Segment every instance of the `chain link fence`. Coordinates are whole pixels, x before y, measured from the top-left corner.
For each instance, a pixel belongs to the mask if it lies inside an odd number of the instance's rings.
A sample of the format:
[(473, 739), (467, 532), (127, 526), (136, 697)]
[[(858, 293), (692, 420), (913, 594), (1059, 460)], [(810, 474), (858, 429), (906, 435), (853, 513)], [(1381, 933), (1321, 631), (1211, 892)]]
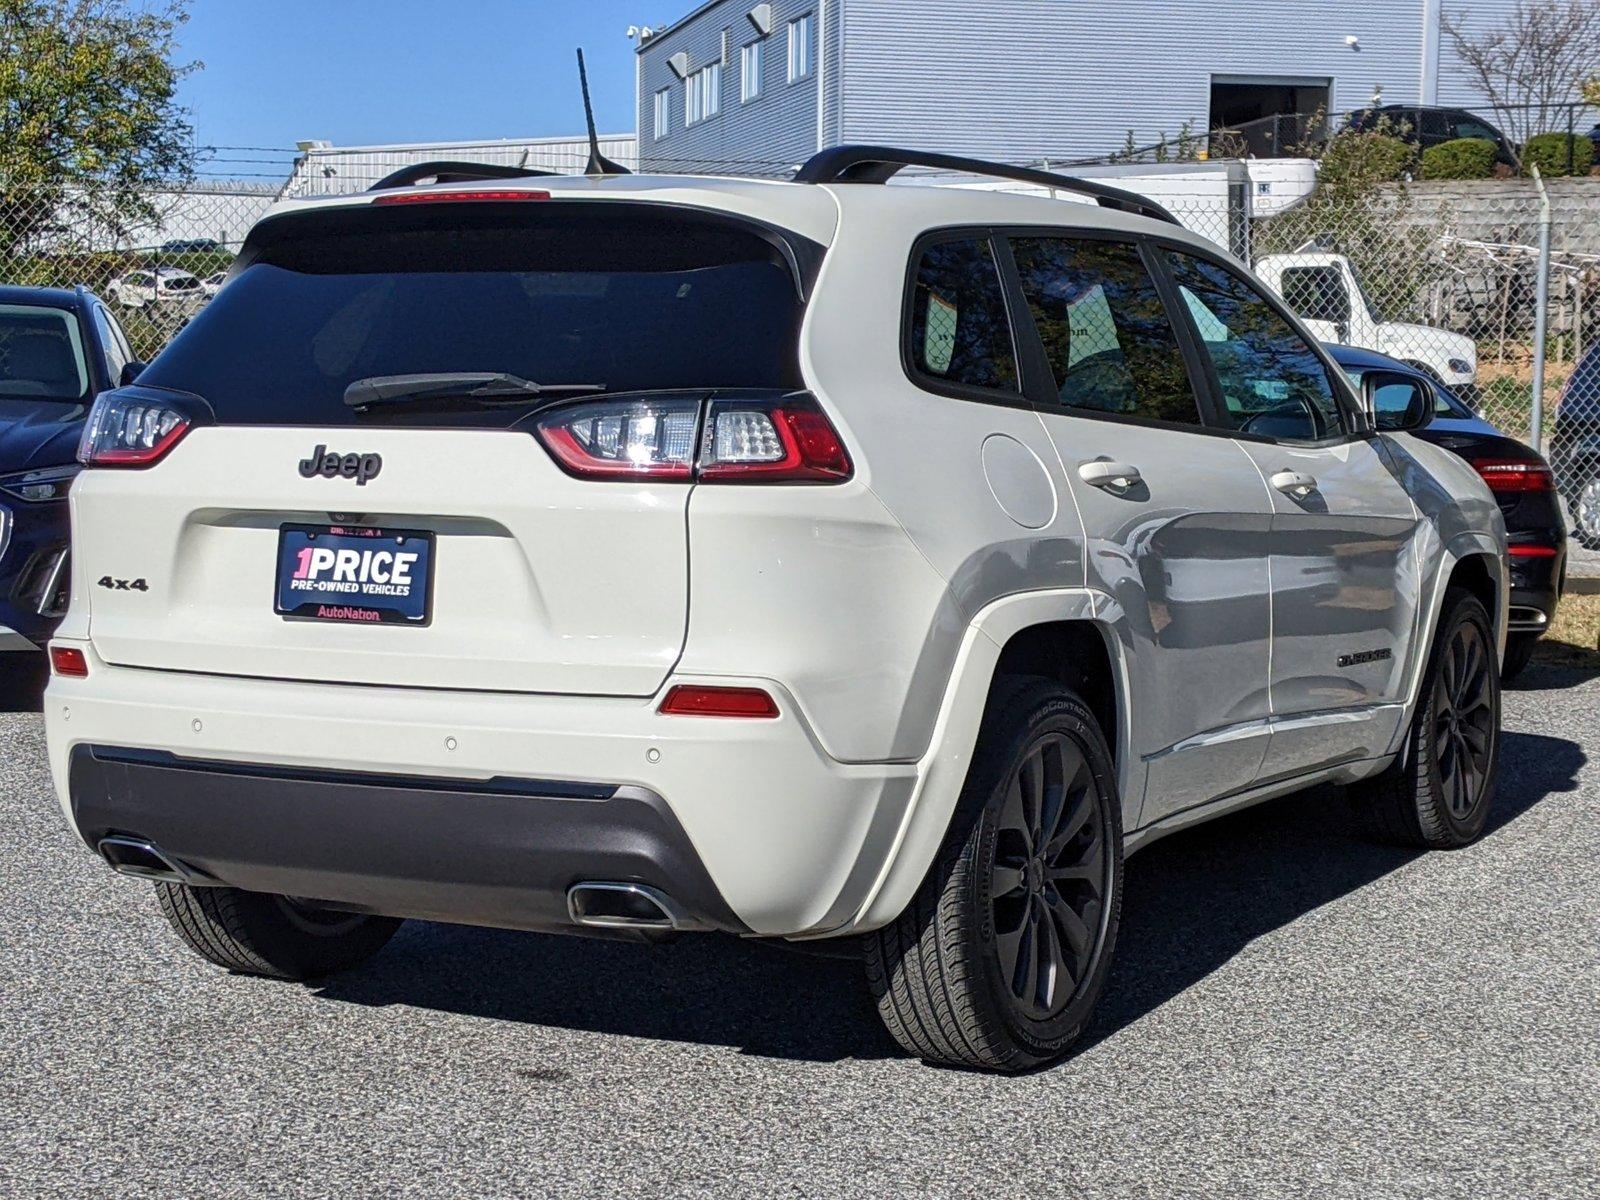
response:
[[(1519, 180), (1391, 185), (1354, 200), (1312, 196), (1280, 212), (1248, 221), (1250, 265), (1324, 341), (1372, 349), (1415, 366), (1441, 382), (1482, 420), (1544, 452), (1554, 472), (1574, 536), (1571, 571), (1600, 575), (1600, 178)], [(1438, 413), (1445, 422), (1467, 414)]]
[[(1296, 204), (1254, 207), (1250, 187), (1234, 186), (1186, 195), (1168, 185), (1150, 193), (1185, 223), (1248, 262), (1324, 340), (1372, 349), (1413, 364), (1439, 379), (1477, 415), (1514, 438), (1537, 442), (1552, 464), (1580, 544), (1573, 547), (1572, 570), (1600, 575), (1600, 455), (1600, 178), (1547, 180), (1548, 206), (1532, 180), (1389, 184), (1352, 199), (1326, 196), (1320, 188)], [(148, 360), (213, 297), (248, 230), (278, 198), (361, 190), (394, 169), (436, 154), (425, 149), (351, 161), (302, 157), (283, 182), (211, 183), (145, 195), (135, 216), (108, 217), (101, 198), (0, 186), (0, 283), (85, 287), (107, 301), (140, 358)], [(694, 173), (785, 177), (793, 164), (723, 161), (677, 165)], [(539, 168), (577, 173), (584, 166), (579, 154), (551, 147)], [(1548, 233), (1548, 286), (1540, 300), (1541, 235)], [(484, 157), (475, 150), (451, 148), (468, 161)]]
[(0, 283), (38, 287), (84, 287), (104, 300), (117, 317), (138, 357), (147, 361), (214, 295), (249, 229), (278, 199), (280, 186), (232, 183), (144, 193), (133, 201), (51, 189), (10, 186), (0, 191)]

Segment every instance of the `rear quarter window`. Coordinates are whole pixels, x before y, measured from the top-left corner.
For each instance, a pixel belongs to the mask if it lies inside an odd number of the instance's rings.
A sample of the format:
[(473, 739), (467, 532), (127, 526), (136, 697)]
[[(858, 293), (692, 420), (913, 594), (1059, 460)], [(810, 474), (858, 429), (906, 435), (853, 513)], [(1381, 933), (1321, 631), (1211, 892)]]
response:
[(978, 389), (1016, 395), (1020, 390), (1018, 369), (1001, 280), (992, 245), (987, 238), (964, 238), (927, 243), (917, 255), (909, 301), (906, 356), (913, 380), (936, 389)]

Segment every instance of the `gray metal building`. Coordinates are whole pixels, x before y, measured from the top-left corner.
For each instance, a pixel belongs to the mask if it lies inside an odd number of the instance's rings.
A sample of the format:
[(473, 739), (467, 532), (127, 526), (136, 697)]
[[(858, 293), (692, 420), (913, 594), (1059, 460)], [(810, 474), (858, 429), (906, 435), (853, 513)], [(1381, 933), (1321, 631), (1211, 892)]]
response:
[[(1131, 131), (1137, 145), (1176, 135), (1187, 120), (1195, 131), (1283, 112), (1337, 111), (1364, 106), (1380, 91), (1384, 102), (1476, 105), (1480, 100), (1441, 34), (1439, 0), (840, 0), (711, 0), (641, 41), (637, 53), (639, 154), (643, 168), (719, 172), (753, 168), (777, 173), (824, 146), (858, 141), (908, 145), (1017, 161), (1099, 155), (1121, 149)], [(1495, 24), (1513, 8), (1515, 0), (1442, 0), (1476, 26)]]

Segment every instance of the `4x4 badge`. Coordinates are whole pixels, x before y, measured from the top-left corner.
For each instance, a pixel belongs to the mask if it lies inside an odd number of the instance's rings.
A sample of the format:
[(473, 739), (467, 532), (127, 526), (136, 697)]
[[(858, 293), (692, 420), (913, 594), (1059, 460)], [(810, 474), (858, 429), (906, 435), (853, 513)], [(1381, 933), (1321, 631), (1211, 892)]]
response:
[(328, 453), (326, 445), (318, 444), (309, 457), (298, 463), (299, 473), (306, 478), (311, 478), (319, 475), (328, 478), (342, 477), (355, 479), (358, 486), (363, 486), (370, 480), (378, 476), (382, 468), (382, 457), (376, 453), (348, 453), (344, 454)]
[(140, 592), (146, 592), (150, 589), (147, 580), (140, 578), (130, 580), (115, 578), (108, 575), (100, 578), (97, 582), (97, 586), (110, 590), (128, 590)]

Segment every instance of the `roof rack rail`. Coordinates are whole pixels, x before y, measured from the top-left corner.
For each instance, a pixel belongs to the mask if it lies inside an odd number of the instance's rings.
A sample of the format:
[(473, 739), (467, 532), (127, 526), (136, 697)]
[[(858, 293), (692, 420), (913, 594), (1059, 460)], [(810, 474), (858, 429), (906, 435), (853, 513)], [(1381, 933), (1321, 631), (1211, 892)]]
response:
[(383, 190), (411, 186), (430, 179), (438, 183), (459, 183), (486, 180), (555, 176), (557, 172), (505, 165), (472, 163), (459, 161), (432, 161), (409, 165), (396, 170), (369, 187), (369, 191)]
[(842, 182), (883, 184), (906, 167), (919, 166), (1019, 181), (1092, 197), (1102, 206), (1161, 220), (1174, 224), (1181, 224), (1166, 208), (1132, 192), (1099, 183), (1037, 169), (944, 154), (869, 145), (845, 145), (823, 150), (812, 156), (793, 176), (795, 182), (817, 184)]

